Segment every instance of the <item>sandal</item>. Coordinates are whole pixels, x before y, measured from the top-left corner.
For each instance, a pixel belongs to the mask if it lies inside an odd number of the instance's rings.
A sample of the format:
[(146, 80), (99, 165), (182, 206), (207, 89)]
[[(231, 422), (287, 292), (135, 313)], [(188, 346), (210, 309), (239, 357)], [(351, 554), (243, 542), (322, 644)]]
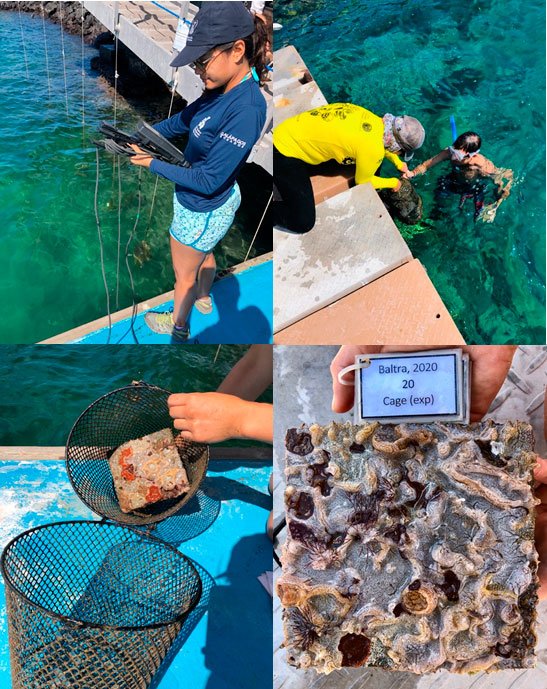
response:
[(197, 310), (201, 313), (206, 315), (211, 313), (213, 309), (212, 297), (210, 295), (208, 296), (197, 299), (194, 304)]

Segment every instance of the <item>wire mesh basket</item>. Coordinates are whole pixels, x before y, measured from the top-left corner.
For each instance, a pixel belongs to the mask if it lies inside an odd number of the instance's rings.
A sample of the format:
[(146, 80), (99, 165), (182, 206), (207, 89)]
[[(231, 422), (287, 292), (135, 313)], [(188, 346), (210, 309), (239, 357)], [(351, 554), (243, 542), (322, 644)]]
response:
[(167, 399), (170, 393), (164, 389), (144, 383), (138, 383), (118, 389), (103, 396), (90, 405), (76, 421), (68, 437), (66, 448), (66, 463), (68, 475), (75, 491), (86, 505), (97, 514), (120, 523), (132, 525), (143, 525), (158, 522), (175, 513), (195, 494), (206, 472), (209, 456), (208, 446), (177, 438), (177, 448), (188, 477), (190, 490), (179, 497), (152, 504), (136, 513), (125, 513), (121, 511), (108, 461), (113, 452), (124, 443), (167, 428), (173, 429), (173, 422), (168, 411)]
[(0, 564), (6, 587), (13, 689), (146, 689), (181, 629), (184, 621), (200, 599), (202, 587), (200, 577), (191, 562), (171, 546), (138, 530), (104, 521), (71, 521), (50, 524), (26, 531), (10, 542), (4, 551)]

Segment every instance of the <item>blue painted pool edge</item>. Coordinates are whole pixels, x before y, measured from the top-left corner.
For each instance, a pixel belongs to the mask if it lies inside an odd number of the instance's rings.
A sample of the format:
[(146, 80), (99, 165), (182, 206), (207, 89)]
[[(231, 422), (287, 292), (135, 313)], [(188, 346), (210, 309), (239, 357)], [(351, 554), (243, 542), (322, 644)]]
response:
[[(273, 343), (273, 263), (271, 254), (266, 254), (237, 266), (227, 275), (217, 280), (212, 287), (213, 313), (205, 315), (193, 308), (189, 318), (191, 335), (187, 344), (236, 344)], [(173, 298), (168, 298), (163, 301), (160, 295), (154, 299), (142, 302), (137, 306), (138, 312), (131, 329), (130, 308), (112, 315), (112, 327), (108, 326), (107, 318), (103, 318), (44, 341), (40, 344), (141, 344), (171, 344), (170, 335), (159, 335), (149, 330), (143, 318), (147, 311), (167, 311), (173, 308)]]

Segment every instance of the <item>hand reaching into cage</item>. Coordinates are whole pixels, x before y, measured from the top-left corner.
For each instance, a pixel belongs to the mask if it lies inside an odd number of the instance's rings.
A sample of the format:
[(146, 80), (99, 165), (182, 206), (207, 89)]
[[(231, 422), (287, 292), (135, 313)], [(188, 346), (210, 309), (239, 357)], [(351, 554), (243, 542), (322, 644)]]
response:
[(244, 400), (234, 395), (216, 392), (182, 393), (171, 395), (168, 399), (169, 412), (174, 421), (174, 427), (181, 431), (181, 436), (192, 441), (208, 443), (214, 443), (233, 438), (253, 439), (268, 442), (273, 441), (273, 408), (271, 404), (261, 403)]
[[(199, 442), (212, 443), (232, 438), (244, 438), (273, 443), (273, 408), (271, 404), (254, 402), (272, 383), (273, 375), (272, 345), (252, 345), (231, 370), (220, 385), (217, 392), (178, 394), (171, 395), (168, 399), (169, 413), (174, 420), (174, 426), (181, 431), (182, 437)], [(273, 512), (269, 513), (266, 530), (271, 540), (273, 538)], [(270, 494), (273, 488), (270, 476)]]

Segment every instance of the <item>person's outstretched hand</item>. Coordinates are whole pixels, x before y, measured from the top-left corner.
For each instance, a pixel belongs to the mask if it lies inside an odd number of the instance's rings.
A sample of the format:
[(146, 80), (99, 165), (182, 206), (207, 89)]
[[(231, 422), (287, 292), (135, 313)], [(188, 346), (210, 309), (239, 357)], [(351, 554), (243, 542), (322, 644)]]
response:
[(168, 399), (169, 412), (174, 421), (174, 427), (181, 431), (181, 436), (194, 442), (213, 443), (233, 438), (243, 438), (272, 442), (273, 430), (273, 418), (272, 405), (244, 400), (233, 395), (215, 392), (182, 394), (171, 394)]
[[(471, 371), (471, 421), (478, 421), (482, 419), (507, 376), (512, 361), (516, 346), (504, 345), (506, 346), (462, 346), (463, 351), (468, 353), (472, 362)], [(345, 367), (354, 363), (355, 355), (388, 352), (400, 352), (415, 351), (438, 348), (433, 347), (405, 346), (342, 346), (331, 363), (330, 370), (332, 376), (333, 390), (332, 411), (339, 413), (347, 412), (352, 408), (354, 400), (354, 387), (341, 385), (338, 380), (338, 373)], [(353, 373), (349, 373), (346, 378), (350, 380)], [(448, 347), (437, 347), (440, 349)]]

